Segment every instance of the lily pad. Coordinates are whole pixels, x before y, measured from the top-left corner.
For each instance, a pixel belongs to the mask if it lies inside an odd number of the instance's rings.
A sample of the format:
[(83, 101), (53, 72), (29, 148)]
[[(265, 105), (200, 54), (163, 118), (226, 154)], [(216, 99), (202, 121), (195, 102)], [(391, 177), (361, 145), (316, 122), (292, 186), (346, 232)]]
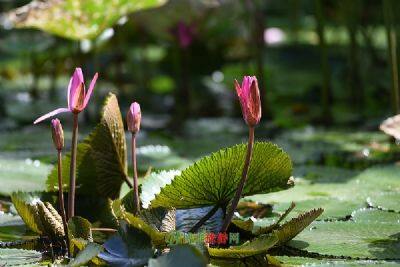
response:
[(373, 195), (367, 199), (368, 203), (370, 206), (386, 210), (390, 210), (398, 212), (400, 212), (400, 192), (392, 192), (388, 193), (384, 193), (375, 195)]
[(354, 212), (353, 212), (352, 216), (352, 220), (356, 222), (372, 222), (391, 223), (400, 223), (400, 213), (384, 211), (375, 209), (361, 209)]
[(0, 265), (2, 266), (23, 265), (36, 263), (40, 262), (42, 258), (42, 254), (40, 252), (32, 250), (14, 249), (0, 249)]
[(364, 259), (376, 259), (380, 260), (391, 259), (400, 259), (400, 252), (399, 224), (389, 223), (367, 222), (345, 222), (337, 221), (335, 222), (315, 222), (307, 229), (302, 232), (293, 240), (288, 243), (288, 245), (296, 248), (323, 255), (343, 256), (348, 257)]
[[(176, 176), (169, 185), (166, 185), (151, 203), (151, 207), (173, 207), (182, 209), (206, 206), (221, 205), (226, 205), (234, 196), (236, 187), (241, 177), (241, 172), (243, 167), (246, 150), (246, 145), (243, 144), (224, 149), (203, 158), (189, 167), (182, 171), (181, 175)], [(243, 196), (272, 192), (289, 188), (291, 184), (287, 183), (291, 175), (292, 168), (292, 164), (289, 156), (274, 144), (263, 142), (256, 142), (254, 146), (253, 156), (248, 175), (248, 179), (243, 192)]]
[(278, 260), (285, 266), (316, 266), (320, 267), (327, 266), (325, 267), (332, 266), (346, 266), (351, 267), (351, 266), (355, 267), (360, 266), (376, 266), (374, 267), (383, 266), (381, 267), (388, 266), (395, 266), (400, 263), (394, 261), (370, 260), (350, 260), (322, 258), (321, 259), (304, 257), (300, 257), (278, 256), (273, 257)]
[(41, 191), (45, 189), (45, 183), (46, 177), (50, 170), (51, 166), (43, 163), (37, 160), (30, 160), (32, 159), (22, 160), (0, 159), (0, 195), (7, 196), (11, 195), (12, 192), (21, 191)]
[(184, 267), (188, 266), (195, 267), (203, 267), (207, 266), (207, 262), (204, 256), (196, 247), (189, 245), (177, 245), (172, 247), (170, 252), (155, 259), (150, 259), (148, 265), (150, 267)]
[(72, 39), (90, 39), (96, 37), (106, 29), (113, 26), (121, 17), (145, 8), (156, 7), (164, 3), (164, 0), (147, 0), (135, 1), (123, 0), (113, 1), (103, 0), (99, 1), (93, 0), (69, 0), (65, 1), (50, 1), (48, 2), (34, 1), (9, 13), (8, 16), (9, 20), (14, 23), (17, 27), (36, 28), (64, 37)]
[[(314, 199), (300, 201), (295, 203), (296, 205), (292, 212), (289, 214), (289, 218), (292, 218), (311, 209), (316, 207), (320, 207), (324, 209), (324, 212), (317, 218), (321, 220), (330, 219), (343, 219), (350, 216), (352, 212), (361, 208), (366, 208), (367, 204), (360, 201), (341, 200), (336, 198), (318, 198)], [(283, 212), (291, 203), (281, 203), (274, 206), (274, 212)]]

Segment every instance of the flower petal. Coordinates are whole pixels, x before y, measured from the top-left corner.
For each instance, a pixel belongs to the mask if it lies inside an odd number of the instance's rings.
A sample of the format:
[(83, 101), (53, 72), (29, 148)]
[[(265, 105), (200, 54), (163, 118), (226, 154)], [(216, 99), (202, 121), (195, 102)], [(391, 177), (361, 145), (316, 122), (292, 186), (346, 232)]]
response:
[(74, 94), (75, 96), (76, 90), (80, 84), (84, 84), (84, 79), (83, 75), (82, 70), (81, 68), (76, 68), (73, 75), (70, 80), (70, 82), (68, 88), (68, 93), (67, 97), (68, 99), (68, 106), (70, 109), (72, 102)]
[(91, 82), (88, 90), (85, 97), (84, 103), (84, 107), (86, 107), (86, 105), (87, 105), (89, 101), (95, 85), (98, 77), (98, 73), (96, 73), (93, 78)]
[(51, 117), (60, 113), (69, 112), (70, 112), (70, 109), (68, 108), (59, 108), (46, 114), (40, 117), (34, 121), (34, 124), (36, 124)]

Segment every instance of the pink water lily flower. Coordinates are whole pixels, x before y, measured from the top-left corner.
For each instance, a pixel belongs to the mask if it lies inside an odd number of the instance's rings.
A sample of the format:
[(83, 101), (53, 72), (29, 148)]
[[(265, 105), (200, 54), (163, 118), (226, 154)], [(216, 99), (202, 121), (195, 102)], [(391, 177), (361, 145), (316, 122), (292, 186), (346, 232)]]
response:
[(240, 101), (243, 117), (246, 123), (251, 127), (253, 127), (258, 124), (261, 118), (261, 107), (260, 94), (258, 86), (257, 78), (254, 76), (244, 76), (241, 87), (236, 79), (235, 81), (235, 88)]
[(98, 73), (95, 74), (91, 82), (88, 90), (86, 92), (83, 74), (81, 68), (76, 68), (74, 73), (70, 80), (68, 87), (68, 108), (59, 108), (40, 117), (34, 121), (34, 125), (44, 120), (54, 116), (60, 113), (69, 112), (77, 114), (84, 110), (88, 103), (93, 91), (96, 82), (98, 77)]

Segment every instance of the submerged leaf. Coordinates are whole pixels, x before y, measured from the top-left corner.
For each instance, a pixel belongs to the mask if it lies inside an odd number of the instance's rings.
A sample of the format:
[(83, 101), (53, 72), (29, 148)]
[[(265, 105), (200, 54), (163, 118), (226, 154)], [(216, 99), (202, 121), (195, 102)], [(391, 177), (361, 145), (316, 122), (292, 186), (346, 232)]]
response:
[[(151, 202), (151, 207), (173, 207), (182, 209), (206, 206), (212, 206), (216, 204), (225, 205), (233, 198), (242, 171), (246, 149), (246, 145), (242, 144), (229, 148), (223, 149), (209, 156), (203, 158), (189, 167), (182, 171), (181, 175), (176, 176), (171, 183), (162, 188), (160, 193)], [(289, 188), (288, 181), (291, 175), (292, 168), (292, 164), (289, 156), (274, 144), (263, 142), (256, 142), (254, 146), (253, 157), (251, 163), (247, 181), (242, 195), (245, 196), (272, 192)]]
[(105, 261), (112, 266), (142, 266), (147, 264), (149, 258), (153, 257), (153, 251), (150, 237), (143, 231), (137, 228), (133, 227), (129, 225), (125, 222), (121, 220), (120, 225), (119, 233), (114, 235), (104, 243), (105, 252), (100, 253), (99, 257)]
[(150, 259), (148, 263), (148, 267), (184, 267), (188, 266), (195, 267), (203, 267), (207, 266), (207, 262), (205, 258), (201, 252), (195, 247), (190, 245), (177, 245), (172, 247), (170, 252), (155, 259)]

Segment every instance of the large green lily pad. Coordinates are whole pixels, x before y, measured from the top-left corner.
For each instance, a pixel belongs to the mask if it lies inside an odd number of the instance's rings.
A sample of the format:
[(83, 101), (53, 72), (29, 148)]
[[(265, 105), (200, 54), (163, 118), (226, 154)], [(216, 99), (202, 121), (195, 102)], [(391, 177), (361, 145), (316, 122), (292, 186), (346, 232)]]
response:
[[(151, 203), (151, 207), (165, 206), (163, 207), (188, 208), (216, 205), (225, 205), (232, 199), (241, 176), (247, 146), (243, 144), (224, 149), (203, 158), (184, 170), (172, 180), (171, 184), (166, 185)], [(290, 188), (288, 181), (291, 175), (292, 168), (292, 164), (289, 156), (274, 144), (265, 142), (256, 142), (254, 146), (253, 156), (248, 175), (248, 179), (242, 195), (246, 196), (263, 193), (267, 193)]]

